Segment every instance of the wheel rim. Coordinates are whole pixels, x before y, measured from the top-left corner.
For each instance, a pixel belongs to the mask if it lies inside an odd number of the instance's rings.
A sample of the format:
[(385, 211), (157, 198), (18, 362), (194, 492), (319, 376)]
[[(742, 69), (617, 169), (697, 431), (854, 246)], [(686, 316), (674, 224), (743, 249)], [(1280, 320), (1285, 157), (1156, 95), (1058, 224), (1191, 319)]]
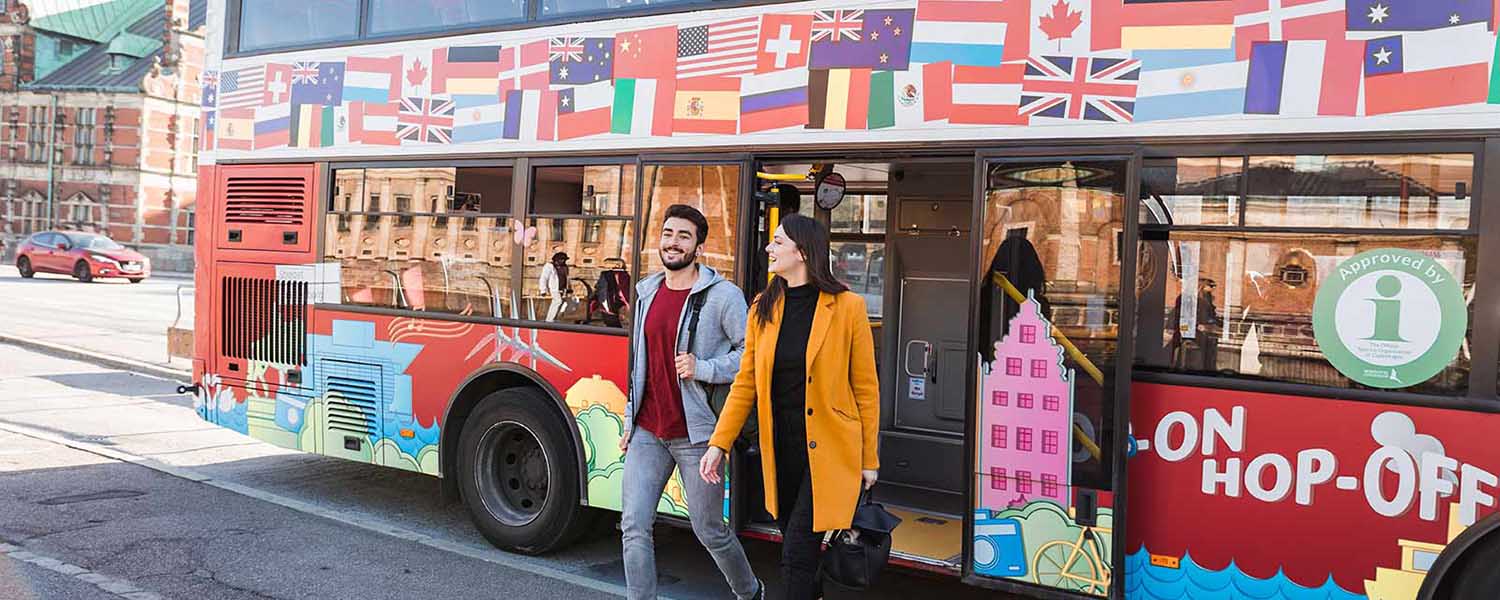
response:
[(87, 268), (83, 263), (78, 263), (80, 264), (76, 265), (74, 271), (75, 277), (81, 280), (87, 280), (89, 275)]
[(475, 475), (482, 502), (488, 512), (507, 526), (523, 526), (535, 520), (543, 510), (547, 499), (549, 472), (548, 457), (539, 439), (531, 429), (516, 421), (505, 421), (496, 424), (486, 431), (480, 441)]
[(29, 259), (22, 257), (18, 262), (18, 271), (23, 274), (29, 273), (31, 269), (30, 270), (30, 266)]

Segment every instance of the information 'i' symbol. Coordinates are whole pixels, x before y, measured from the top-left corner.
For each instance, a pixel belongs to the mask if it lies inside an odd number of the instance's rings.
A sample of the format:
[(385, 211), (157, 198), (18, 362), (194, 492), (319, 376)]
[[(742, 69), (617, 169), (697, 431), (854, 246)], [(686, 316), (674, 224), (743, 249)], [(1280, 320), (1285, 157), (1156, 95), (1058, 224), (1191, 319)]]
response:
[(1406, 341), (1400, 335), (1401, 300), (1394, 297), (1401, 293), (1402, 285), (1401, 279), (1393, 275), (1383, 275), (1376, 283), (1376, 292), (1383, 298), (1372, 298), (1368, 300), (1374, 305), (1374, 330), (1372, 336), (1366, 339), (1375, 341), (1402, 342)]

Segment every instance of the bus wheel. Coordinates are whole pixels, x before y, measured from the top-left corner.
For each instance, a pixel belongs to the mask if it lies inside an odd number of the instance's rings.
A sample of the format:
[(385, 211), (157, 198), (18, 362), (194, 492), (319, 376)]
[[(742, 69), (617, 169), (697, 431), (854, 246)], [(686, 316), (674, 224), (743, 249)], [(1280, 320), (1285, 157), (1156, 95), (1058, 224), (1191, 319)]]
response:
[(542, 392), (529, 388), (511, 388), (494, 392), (485, 398), (466, 421), (459, 442), (460, 450), (458, 470), (460, 492), (477, 528), (493, 544), (505, 550), (528, 554), (542, 554), (567, 546), (594, 521), (588, 508), (581, 506), (576, 461), (569, 434)]
[(1500, 539), (1496, 539), (1492, 534), (1482, 541), (1481, 545), (1467, 552), (1454, 567), (1463, 566), (1458, 572), (1445, 578), (1444, 583), (1435, 597), (1444, 600), (1491, 600), (1500, 596), (1500, 570), (1495, 569), (1493, 565), (1500, 564)]

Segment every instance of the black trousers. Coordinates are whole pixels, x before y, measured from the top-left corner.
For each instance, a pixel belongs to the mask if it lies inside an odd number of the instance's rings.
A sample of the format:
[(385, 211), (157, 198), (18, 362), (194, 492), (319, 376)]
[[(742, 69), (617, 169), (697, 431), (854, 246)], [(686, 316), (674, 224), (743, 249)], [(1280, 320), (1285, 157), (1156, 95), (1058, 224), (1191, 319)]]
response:
[(781, 597), (790, 600), (815, 600), (823, 596), (822, 582), (819, 570), (821, 559), (823, 534), (813, 532), (813, 508), (812, 485), (807, 461), (804, 454), (800, 457), (791, 457), (787, 460), (777, 460), (778, 480), (778, 524), (783, 536), (781, 571), (783, 584)]

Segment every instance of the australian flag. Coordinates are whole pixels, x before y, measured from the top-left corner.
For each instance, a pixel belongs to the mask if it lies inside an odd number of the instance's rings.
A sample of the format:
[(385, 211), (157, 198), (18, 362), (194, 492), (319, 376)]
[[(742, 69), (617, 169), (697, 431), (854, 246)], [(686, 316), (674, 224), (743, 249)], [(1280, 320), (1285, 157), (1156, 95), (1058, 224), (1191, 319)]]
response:
[(1346, 7), (1347, 30), (1351, 32), (1362, 31), (1421, 31), (1474, 23), (1488, 22), (1494, 10), (1492, 0), (1348, 0)]
[(341, 62), (296, 62), (292, 66), (291, 100), (293, 104), (313, 104), (327, 106), (337, 106), (342, 104), (343, 89), (345, 74), (345, 64)]
[(611, 79), (614, 54), (614, 38), (605, 38), (557, 37), (549, 41), (549, 61), (550, 83), (555, 84), (583, 85)]

